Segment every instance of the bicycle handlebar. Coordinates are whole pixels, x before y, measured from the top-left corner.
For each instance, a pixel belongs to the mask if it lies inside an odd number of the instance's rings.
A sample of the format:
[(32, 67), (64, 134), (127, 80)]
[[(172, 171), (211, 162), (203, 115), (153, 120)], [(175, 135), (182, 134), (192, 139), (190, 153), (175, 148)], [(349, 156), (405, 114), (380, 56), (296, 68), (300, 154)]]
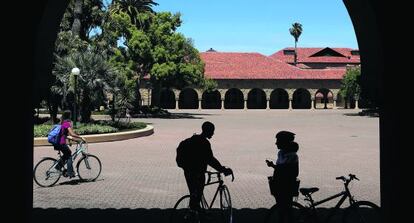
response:
[(359, 181), (360, 180), (356, 177), (357, 176), (353, 174), (349, 174), (350, 178), (351, 179), (355, 179)]
[[(211, 179), (211, 175), (217, 175), (218, 177), (223, 173), (221, 172), (214, 172), (206, 171), (207, 175), (208, 173), (208, 178), (207, 182), (209, 183)], [(231, 181), (233, 182), (235, 178), (234, 177), (233, 173), (229, 174), (232, 176), (232, 180)]]
[(349, 178), (348, 178), (344, 176), (336, 177), (337, 180), (341, 180), (345, 182), (349, 182), (353, 180), (354, 180), (354, 179), (359, 181), (360, 180), (356, 177), (357, 176), (353, 174), (349, 174)]

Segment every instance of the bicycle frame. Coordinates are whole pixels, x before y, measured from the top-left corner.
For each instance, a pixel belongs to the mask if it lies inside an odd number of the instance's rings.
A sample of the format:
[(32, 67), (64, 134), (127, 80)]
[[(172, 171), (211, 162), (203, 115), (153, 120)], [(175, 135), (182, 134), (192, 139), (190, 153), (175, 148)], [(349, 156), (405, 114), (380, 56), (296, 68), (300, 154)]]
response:
[[(80, 143), (77, 143), (75, 152), (71, 155), (70, 159), (72, 159), (74, 161), (77, 157), (78, 155), (82, 153), (84, 156), (86, 149), (86, 147), (82, 145), (85, 143), (81, 142), (78, 142)], [(50, 169), (54, 168), (60, 161), (62, 159), (60, 153), (61, 153), (59, 150), (59, 158)], [(86, 159), (86, 165), (89, 170), (90, 168), (88, 161)]]
[(341, 206), (345, 201), (348, 197), (351, 206), (355, 201), (349, 190), (348, 186), (349, 182), (344, 183), (345, 190), (341, 192), (324, 199), (315, 202), (312, 198), (311, 194), (307, 195), (305, 199), (306, 200), (310, 203), (310, 205), (306, 207), (310, 209), (311, 209), (313, 213), (314, 216), (318, 217), (316, 209), (316, 207), (322, 204), (335, 199), (341, 197), (333, 209), (331, 209), (326, 217), (324, 222), (329, 222), (329, 220), (333, 217), (336, 212)]
[[(219, 174), (217, 174), (218, 176), (218, 180), (213, 182), (209, 182), (209, 179), (208, 182), (203, 186), (208, 186), (210, 185), (217, 184), (218, 182), (219, 186), (217, 188), (212, 200), (210, 204), (209, 206), (204, 196), (204, 193), (202, 196), (202, 208), (207, 209), (211, 209), (220, 191), (220, 201), (222, 198), (222, 194), (221, 192), (224, 182)], [(209, 178), (210, 180), (210, 175)]]

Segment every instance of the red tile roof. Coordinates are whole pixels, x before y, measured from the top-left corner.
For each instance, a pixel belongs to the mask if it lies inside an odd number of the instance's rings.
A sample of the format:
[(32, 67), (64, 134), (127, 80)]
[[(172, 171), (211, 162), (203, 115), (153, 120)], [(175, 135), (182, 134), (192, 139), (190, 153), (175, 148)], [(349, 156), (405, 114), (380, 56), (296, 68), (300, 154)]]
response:
[[(328, 56), (322, 56), (312, 57), (310, 56), (322, 50), (327, 48), (297, 48), (298, 60), (299, 63), (360, 63), (360, 55), (351, 55), (351, 51), (355, 49), (347, 48), (329, 48), (331, 49), (345, 56), (346, 57)], [(289, 48), (285, 48), (275, 53), (270, 56), (271, 58), (276, 59), (283, 61), (287, 63), (293, 63), (294, 59), (294, 55), (284, 55), (284, 50), (295, 50), (291, 47)]]
[(258, 53), (242, 53), (220, 52), (202, 52), (200, 55), (205, 64), (205, 76), (214, 79), (341, 79), (345, 73), (345, 69), (301, 69), (276, 59), (274, 59)]

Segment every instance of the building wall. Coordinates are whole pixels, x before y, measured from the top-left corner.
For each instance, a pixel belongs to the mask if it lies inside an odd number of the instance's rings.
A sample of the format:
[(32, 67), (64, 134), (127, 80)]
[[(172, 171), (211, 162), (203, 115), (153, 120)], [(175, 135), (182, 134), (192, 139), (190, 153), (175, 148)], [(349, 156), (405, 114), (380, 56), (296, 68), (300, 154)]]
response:
[[(327, 89), (332, 93), (333, 97), (329, 102), (331, 105), (327, 107), (331, 108), (334, 107), (333, 102), (334, 100), (336, 102), (341, 85), (341, 80), (269, 80), (263, 80), (257, 79), (249, 80), (227, 79), (225, 80), (216, 80), (218, 85), (217, 89), (220, 93), (221, 97), (221, 100), (224, 100), (226, 93), (229, 89), (235, 88), (240, 90), (243, 94), (244, 100), (248, 100), (248, 94), (251, 90), (256, 88), (260, 89), (264, 91), (266, 95), (266, 100), (270, 100), (270, 97), (273, 90), (278, 89), (284, 89), (288, 94), (290, 100), (292, 100), (294, 92), (298, 89), (305, 89), (310, 92), (311, 100), (315, 100), (315, 96), (319, 89)], [(151, 101), (151, 91), (145, 88), (141, 88), (140, 90), (142, 102), (143, 105), (148, 105), (148, 100)], [(194, 89), (197, 93), (200, 104), (202, 99), (203, 89), (193, 88), (195, 87), (188, 87)], [(179, 96), (181, 91), (177, 89), (171, 89), (174, 93), (176, 102), (180, 100)], [(336, 106), (342, 105), (337, 103)]]

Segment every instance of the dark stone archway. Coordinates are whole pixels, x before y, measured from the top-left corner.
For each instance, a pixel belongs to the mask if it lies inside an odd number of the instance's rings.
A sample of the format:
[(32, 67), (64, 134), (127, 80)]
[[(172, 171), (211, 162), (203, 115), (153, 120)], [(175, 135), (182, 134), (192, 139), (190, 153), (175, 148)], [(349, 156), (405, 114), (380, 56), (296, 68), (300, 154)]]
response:
[(301, 89), (298, 89), (293, 93), (292, 106), (293, 109), (310, 109), (311, 107), (311, 96), (308, 90), (303, 88), (299, 88)]
[[(387, 35), (403, 29), (410, 8), (407, 3), (371, 0), (343, 0), (352, 20), (355, 30), (361, 55), (362, 69), (362, 85), (371, 86), (365, 94), (369, 94), (379, 99), (380, 117), (380, 126), (381, 204), (384, 215), (384, 223), (396, 222), (399, 217), (407, 215), (403, 201), (410, 192), (401, 186), (405, 183), (403, 160), (404, 153), (394, 151), (403, 151), (407, 148), (403, 142), (408, 138), (405, 129), (409, 127), (409, 110), (403, 110), (395, 107), (396, 104), (405, 104), (404, 97), (396, 98), (387, 92), (398, 92), (402, 89), (410, 89), (411, 82), (405, 82), (400, 78), (395, 78), (395, 69), (409, 64), (408, 57), (396, 57), (395, 54), (403, 54), (404, 48), (396, 48), (395, 43), (401, 40), (398, 35)], [(9, 76), (14, 82), (28, 85), (22, 88), (27, 100), (34, 100), (42, 91), (36, 83), (50, 80), (53, 47), (59, 23), (69, 0), (42, 0), (25, 3), (26, 7), (22, 8), (20, 2), (9, 2), (15, 5), (10, 8), (22, 9), (21, 19), (28, 22), (29, 29), (15, 29), (32, 42), (28, 41), (15, 45), (15, 52), (26, 52), (18, 56), (21, 60), (28, 61), (28, 66), (22, 67), (20, 73), (33, 75), (26, 79), (33, 80), (22, 83), (20, 75)], [(23, 185), (23, 190), (16, 193), (12, 202), (7, 205), (9, 216), (15, 218), (19, 222), (29, 222), (32, 206), (32, 182), (33, 152), (28, 152), (33, 150), (33, 129), (32, 108), (30, 103), (20, 103), (13, 99), (11, 105), (18, 112), (22, 111), (20, 118), (14, 120), (13, 126), (17, 126), (22, 134), (17, 134), (20, 140), (15, 140), (14, 148), (20, 148), (13, 151), (14, 157), (21, 157), (21, 167), (14, 172), (22, 173), (25, 177), (19, 178), (23, 181), (18, 185)], [(15, 210), (23, 210), (22, 214), (16, 215)], [(27, 126), (21, 129), (20, 126)], [(86, 209), (84, 213), (89, 213)], [(73, 215), (77, 217), (81, 215)]]
[(179, 95), (179, 109), (198, 109), (198, 95), (196, 91), (194, 89), (190, 88), (185, 88), (187, 89), (182, 90)]
[(247, 104), (247, 108), (250, 109), (266, 109), (267, 105), (266, 97), (266, 93), (261, 89), (255, 88), (251, 90), (250, 90), (248, 94)]
[(269, 104), (270, 109), (288, 109), (289, 107), (289, 96), (286, 90), (278, 88), (278, 89), (273, 90), (270, 96), (270, 106)]
[(318, 89), (314, 96), (315, 99), (314, 104), (314, 108), (319, 109), (332, 109), (333, 107), (333, 92), (328, 89), (324, 88), (320, 89)]
[(176, 103), (175, 96), (174, 92), (170, 89), (164, 89), (161, 91), (160, 102), (160, 107), (164, 109), (175, 109)]
[(244, 107), (244, 97), (242, 92), (241, 91), (241, 90), (234, 88), (227, 90), (225, 96), (224, 108), (227, 109), (243, 109)]
[(202, 109), (221, 109), (221, 95), (219, 91), (217, 90), (210, 92), (205, 91), (202, 96)]

